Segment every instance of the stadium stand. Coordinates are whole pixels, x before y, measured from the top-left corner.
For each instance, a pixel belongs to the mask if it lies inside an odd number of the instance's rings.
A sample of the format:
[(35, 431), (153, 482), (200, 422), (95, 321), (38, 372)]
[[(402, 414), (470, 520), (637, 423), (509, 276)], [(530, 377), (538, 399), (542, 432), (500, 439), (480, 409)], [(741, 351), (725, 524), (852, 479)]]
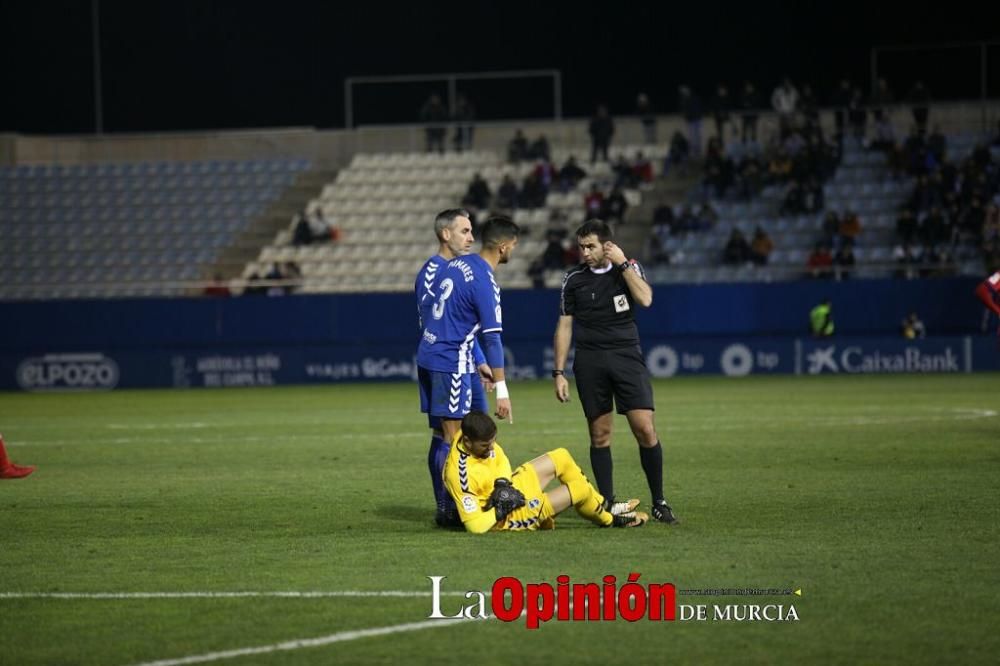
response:
[(271, 160), (111, 163), (84, 165), (34, 165), (0, 169), (0, 299), (176, 295), (189, 292), (184, 283), (205, 278), (218, 255), (310, 164), (306, 159)]
[[(535, 162), (506, 163), (494, 152), (477, 151), (458, 153), (398, 153), (358, 154), (308, 207), (320, 207), (323, 217), (339, 227), (341, 240), (331, 244), (292, 246), (293, 224), (277, 233), (272, 243), (262, 249), (256, 260), (247, 264), (243, 272), (244, 279), (265, 274), (272, 265), (294, 262), (302, 269), (302, 293), (405, 291), (412, 289), (415, 274), (437, 247), (432, 228), (433, 217), (441, 210), (459, 205), (470, 179), (479, 172), (495, 193), (505, 174), (519, 182), (535, 169)], [(544, 232), (554, 217), (564, 224), (578, 224), (584, 220), (583, 194), (595, 181), (608, 190), (613, 176), (609, 163), (584, 165), (589, 175), (567, 192), (551, 189), (543, 207), (505, 210), (527, 231), (509, 265), (503, 268), (505, 287), (529, 288), (528, 266), (545, 248)], [(611, 150), (611, 159), (642, 153), (661, 160), (667, 147), (626, 145)], [(583, 156), (589, 148), (579, 147), (553, 151), (554, 162), (561, 165), (570, 155)], [(642, 200), (639, 189), (625, 190), (629, 203), (636, 206)], [(553, 270), (546, 277), (547, 286), (556, 286), (562, 274)]]

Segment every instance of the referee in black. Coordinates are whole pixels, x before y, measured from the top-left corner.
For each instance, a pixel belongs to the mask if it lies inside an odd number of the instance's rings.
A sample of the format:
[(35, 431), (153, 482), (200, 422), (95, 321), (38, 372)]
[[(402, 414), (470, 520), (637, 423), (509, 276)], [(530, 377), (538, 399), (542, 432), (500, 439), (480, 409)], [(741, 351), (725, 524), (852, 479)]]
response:
[(634, 314), (636, 306), (649, 307), (652, 302), (652, 289), (646, 281), (642, 267), (635, 260), (628, 260), (620, 247), (613, 242), (613, 232), (605, 221), (594, 219), (585, 222), (576, 233), (583, 263), (567, 273), (563, 280), (560, 303), (560, 316), (554, 338), (554, 377), (556, 398), (562, 403), (569, 402), (569, 385), (563, 374), (575, 328), (576, 350), (573, 368), (579, 396), (588, 424), (591, 443), (590, 458), (597, 486), (609, 505), (614, 502), (613, 467), (610, 447), (613, 422), (612, 406), (616, 404), (618, 413), (625, 414), (638, 444), (641, 462), (653, 500), (650, 516), (661, 522), (675, 525), (678, 521), (664, 497), (662, 450), (654, 425), (654, 403), (649, 373), (642, 356)]

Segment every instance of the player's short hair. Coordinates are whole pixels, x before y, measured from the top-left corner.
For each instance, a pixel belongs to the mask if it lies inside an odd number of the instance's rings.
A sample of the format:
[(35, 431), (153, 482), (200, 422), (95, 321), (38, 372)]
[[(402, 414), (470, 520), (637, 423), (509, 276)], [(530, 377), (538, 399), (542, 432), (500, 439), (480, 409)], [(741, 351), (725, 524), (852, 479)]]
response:
[(613, 240), (614, 236), (613, 229), (604, 221), (596, 218), (585, 221), (577, 230), (576, 233), (577, 238), (583, 238), (590, 235), (596, 235), (600, 243), (604, 243)]
[(460, 208), (448, 209), (441, 212), (435, 217), (434, 228), (435, 234), (439, 241), (444, 239), (442, 237), (443, 230), (451, 226), (458, 217), (465, 217), (471, 220), (470, 214), (467, 210)]
[(503, 242), (512, 240), (518, 237), (520, 233), (520, 227), (509, 217), (505, 215), (495, 215), (488, 218), (480, 229), (479, 234), (484, 248), (496, 247)]
[(464, 436), (471, 441), (489, 441), (496, 435), (497, 427), (492, 418), (484, 412), (473, 410), (464, 416), (461, 423), (461, 430)]

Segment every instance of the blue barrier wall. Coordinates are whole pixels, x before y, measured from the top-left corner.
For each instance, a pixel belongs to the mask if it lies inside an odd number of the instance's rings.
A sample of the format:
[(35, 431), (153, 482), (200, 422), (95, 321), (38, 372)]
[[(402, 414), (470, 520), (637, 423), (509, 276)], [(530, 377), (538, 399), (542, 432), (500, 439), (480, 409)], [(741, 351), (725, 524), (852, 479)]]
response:
[[(215, 386), (410, 378), (416, 336), (415, 305), (410, 294), (311, 296), (0, 303), (0, 385), (1, 389), (118, 386)], [(975, 279), (913, 281), (799, 282), (792, 283), (654, 287), (654, 307), (640, 313), (640, 332), (651, 369), (661, 377), (690, 372), (807, 372), (813, 342), (796, 340), (805, 335), (808, 310), (825, 296), (833, 300), (838, 346), (856, 338), (864, 349), (888, 356), (906, 355), (897, 342), (899, 322), (911, 310), (919, 313), (933, 339), (910, 346), (922, 353), (949, 356), (935, 371), (994, 369), (997, 355), (993, 339), (980, 333), (983, 309), (973, 295)], [(557, 290), (504, 292), (505, 339), (511, 376), (522, 378), (545, 376), (551, 367), (551, 339), (558, 313)], [(840, 372), (860, 365), (841, 351), (831, 352)]]

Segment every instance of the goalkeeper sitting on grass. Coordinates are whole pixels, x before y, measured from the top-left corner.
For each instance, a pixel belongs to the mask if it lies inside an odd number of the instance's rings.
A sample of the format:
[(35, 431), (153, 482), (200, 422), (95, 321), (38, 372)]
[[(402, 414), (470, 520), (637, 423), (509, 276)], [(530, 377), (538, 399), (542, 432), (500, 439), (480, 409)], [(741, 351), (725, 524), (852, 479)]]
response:
[[(461, 428), (454, 438), (443, 472), (445, 486), (457, 505), (463, 526), (468, 532), (483, 533), (488, 531), (554, 529), (554, 517), (571, 506), (582, 516), (602, 527), (640, 527), (648, 520), (648, 515), (634, 510), (640, 500), (616, 503), (608, 511), (604, 507), (604, 498), (590, 483), (566, 449), (560, 447), (524, 464), (512, 472), (509, 460), (496, 441), (497, 428), (492, 418), (483, 412), (471, 411), (462, 419)], [(561, 484), (546, 493), (542, 491), (555, 478)]]

